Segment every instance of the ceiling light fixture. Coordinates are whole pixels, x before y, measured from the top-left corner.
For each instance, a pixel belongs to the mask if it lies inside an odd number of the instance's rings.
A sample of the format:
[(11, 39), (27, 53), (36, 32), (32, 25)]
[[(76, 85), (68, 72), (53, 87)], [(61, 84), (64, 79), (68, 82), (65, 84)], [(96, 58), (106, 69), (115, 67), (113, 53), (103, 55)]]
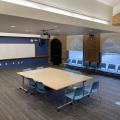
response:
[(19, 0), (15, 1), (15, 0), (14, 1), (10, 0), (2, 0), (0, 1), (8, 2), (14, 4), (16, 4), (29, 7), (42, 10), (50, 12), (64, 15), (72, 17), (86, 20), (95, 22), (105, 24), (109, 24), (109, 21), (105, 20), (103, 20), (93, 17), (89, 16), (74, 12), (67, 10), (59, 9), (61, 8), (52, 7), (48, 5), (40, 4), (39, 2), (39, 4), (32, 1), (31, 2), (26, 0), (21, 0), (23, 1)]
[(13, 25), (9, 27), (14, 28), (17, 27)]
[(52, 27), (57, 28), (59, 26), (54, 26)]

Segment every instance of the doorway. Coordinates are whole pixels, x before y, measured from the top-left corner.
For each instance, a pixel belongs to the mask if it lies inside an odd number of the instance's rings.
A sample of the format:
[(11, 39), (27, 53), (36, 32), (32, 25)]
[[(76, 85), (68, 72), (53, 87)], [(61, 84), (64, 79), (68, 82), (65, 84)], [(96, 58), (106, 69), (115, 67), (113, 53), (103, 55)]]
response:
[(53, 65), (57, 65), (61, 64), (62, 48), (62, 42), (61, 44), (60, 40), (56, 39), (53, 39), (51, 42), (51, 63), (52, 61)]

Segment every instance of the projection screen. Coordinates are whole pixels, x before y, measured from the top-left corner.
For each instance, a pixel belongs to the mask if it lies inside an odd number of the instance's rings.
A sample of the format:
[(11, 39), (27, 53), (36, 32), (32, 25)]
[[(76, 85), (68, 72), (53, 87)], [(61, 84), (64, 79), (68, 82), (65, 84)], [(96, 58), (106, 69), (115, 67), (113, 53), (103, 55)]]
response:
[(1, 42), (0, 47), (0, 60), (8, 59), (12, 59), (23, 58), (35, 57), (35, 45), (33, 44), (25, 44), (27, 43), (23, 44), (2, 44)]

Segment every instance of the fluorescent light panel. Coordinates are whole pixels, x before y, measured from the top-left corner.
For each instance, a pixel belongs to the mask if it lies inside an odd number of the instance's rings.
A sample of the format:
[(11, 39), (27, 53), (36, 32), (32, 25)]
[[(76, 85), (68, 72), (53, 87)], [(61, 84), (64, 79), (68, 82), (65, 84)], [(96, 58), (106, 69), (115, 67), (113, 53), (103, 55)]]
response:
[(69, 11), (56, 8), (45, 5), (35, 3), (24, 0), (0, 0), (2, 1), (11, 3), (20, 5), (29, 7), (42, 10), (50, 12), (64, 15), (72, 17), (86, 20), (95, 22), (105, 24), (109, 24), (109, 22), (104, 20), (99, 19), (87, 16), (76, 13), (70, 12)]

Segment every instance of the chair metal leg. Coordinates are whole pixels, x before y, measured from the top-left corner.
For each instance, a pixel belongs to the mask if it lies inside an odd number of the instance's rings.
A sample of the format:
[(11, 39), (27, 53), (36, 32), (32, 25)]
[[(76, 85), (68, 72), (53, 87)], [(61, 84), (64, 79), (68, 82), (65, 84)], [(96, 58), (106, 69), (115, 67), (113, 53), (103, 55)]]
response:
[(73, 103), (73, 101), (69, 101), (71, 102), (68, 102), (58, 107), (57, 106), (57, 111), (60, 111), (61, 108), (62, 110), (62, 108), (67, 106)]
[[(87, 81), (83, 81), (83, 88), (84, 89), (85, 89), (85, 82)], [(85, 94), (83, 89), (83, 92), (83, 97), (84, 95)]]
[(33, 95), (33, 93), (37, 90), (34, 88), (32, 88), (30, 92), (28, 90), (29, 94), (29, 95)]
[(22, 83), (21, 87), (18, 88), (22, 90), (24, 91), (27, 92), (29, 91), (23, 86), (25, 86), (24, 81), (24, 76), (22, 76)]
[[(57, 107), (57, 111), (61, 111), (59, 110), (62, 109), (62, 108), (67, 106), (71, 104), (72, 106), (73, 102), (74, 101), (67, 102), (67, 99), (64, 95), (64, 104), (62, 105)], [(67, 89), (66, 87), (64, 94), (65, 95), (67, 91)]]

